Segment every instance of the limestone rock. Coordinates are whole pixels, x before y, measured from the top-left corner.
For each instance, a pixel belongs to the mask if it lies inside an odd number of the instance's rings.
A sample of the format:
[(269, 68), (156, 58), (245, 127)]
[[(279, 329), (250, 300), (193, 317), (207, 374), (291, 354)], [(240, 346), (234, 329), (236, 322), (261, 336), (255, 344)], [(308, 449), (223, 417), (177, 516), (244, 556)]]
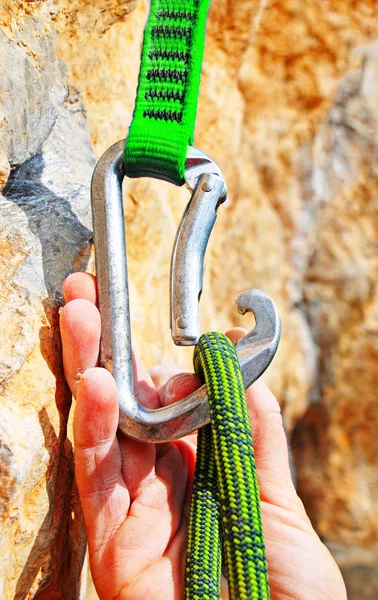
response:
[(4, 187), (8, 179), (10, 172), (10, 165), (5, 155), (4, 154), (0, 154), (0, 190)]
[[(7, 91), (0, 109), (5, 116), (0, 131), (3, 174), (9, 175), (8, 162), (22, 164), (14, 169), (0, 197), (0, 328), (1, 334), (0, 367), (0, 440), (0, 595), (2, 599), (40, 598), (79, 598), (84, 591), (82, 570), (86, 543), (83, 523), (74, 483), (72, 447), (66, 436), (71, 397), (62, 373), (57, 311), (61, 301), (61, 281), (70, 270), (74, 259), (91, 234), (88, 188), (94, 162), (81, 103), (73, 94), (65, 101), (68, 91), (61, 62), (55, 57), (53, 37), (42, 37), (43, 22), (31, 21), (22, 28), (24, 45), (1, 34), (0, 43), (4, 49), (0, 59), (1, 81)], [(37, 60), (28, 53), (32, 46)]]
[(57, 108), (62, 102), (67, 91), (63, 83), (63, 66), (56, 56), (55, 49), (55, 35), (45, 35), (41, 21), (30, 20), (13, 31), (11, 38), (0, 29), (0, 77), (2, 94), (0, 109), (0, 144), (1, 150), (11, 164), (20, 164), (37, 152), (48, 136), (57, 118)]
[[(344, 570), (351, 600), (378, 597), (374, 568), (377, 554), (376, 465), (378, 454), (376, 443), (377, 267), (377, 74), (378, 6), (365, 0), (304, 0), (223, 2), (214, 0), (210, 12), (195, 144), (221, 164), (230, 192), (228, 202), (221, 207), (208, 252), (201, 308), (203, 330), (245, 324), (232, 307), (233, 295), (247, 287), (259, 287), (275, 298), (284, 324), (280, 350), (266, 377), (281, 401), (288, 432), (293, 433), (294, 457), (298, 487), (317, 529), (334, 552)], [(15, 167), (1, 197), (0, 322), (1, 414), (0, 477), (0, 594), (1, 598), (78, 598), (85, 593), (81, 578), (85, 540), (74, 488), (68, 417), (71, 400), (62, 376), (57, 318), (62, 279), (73, 268), (89, 268), (91, 224), (88, 187), (93, 161), (81, 101), (84, 105), (92, 144), (97, 155), (126, 134), (131, 117), (138, 73), (141, 38), (148, 2), (121, 0), (0, 0), (0, 190), (9, 174), (9, 163)], [(190, 368), (191, 351), (175, 348), (170, 340), (168, 322), (168, 270), (174, 234), (188, 196), (185, 192), (161, 182), (142, 180), (125, 183), (125, 204), (134, 345), (149, 366), (161, 361), (176, 361)]]
[[(330, 544), (351, 586), (349, 598), (375, 598), (378, 593), (376, 570), (378, 555), (378, 524), (376, 464), (378, 452), (376, 431), (378, 424), (377, 396), (378, 384), (378, 296), (376, 288), (378, 265), (377, 253), (378, 237), (378, 162), (371, 157), (377, 155), (378, 47), (378, 42), (359, 51), (360, 68), (348, 74), (340, 83), (336, 92), (334, 105), (316, 138), (311, 192), (318, 207), (314, 224), (315, 240), (304, 283), (304, 300), (314, 339), (320, 351), (311, 404), (302, 419), (297, 423), (293, 446), (296, 459), (299, 490), (319, 534)], [(357, 581), (366, 586), (366, 594), (358, 589)]]

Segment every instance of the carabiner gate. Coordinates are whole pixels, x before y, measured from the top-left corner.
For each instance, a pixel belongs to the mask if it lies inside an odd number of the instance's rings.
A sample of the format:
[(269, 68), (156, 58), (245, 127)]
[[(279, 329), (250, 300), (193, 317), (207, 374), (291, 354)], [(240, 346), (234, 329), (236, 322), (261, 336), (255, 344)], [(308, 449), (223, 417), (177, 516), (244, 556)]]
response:
[[(120, 410), (119, 429), (128, 436), (146, 442), (164, 442), (174, 440), (194, 431), (208, 423), (210, 419), (205, 385), (183, 400), (172, 405), (153, 410), (142, 407), (134, 396), (126, 247), (122, 195), (124, 139), (109, 148), (98, 161), (93, 174), (91, 188), (97, 279), (102, 328), (100, 363), (112, 373), (116, 382)], [(196, 344), (199, 333), (199, 296), (202, 289), (203, 260), (210, 234), (216, 218), (216, 209), (226, 196), (226, 188), (219, 168), (208, 156), (193, 148), (189, 148), (186, 166), (186, 183), (193, 193), (180, 225), (174, 246), (171, 269), (171, 327), (173, 340), (180, 345)], [(280, 335), (280, 320), (273, 301), (265, 294), (256, 289), (238, 295), (236, 302), (240, 312), (253, 311), (257, 325), (236, 346), (245, 389), (262, 374), (270, 363), (276, 351)]]
[(202, 292), (203, 272), (203, 263), (209, 238), (215, 222), (219, 205), (226, 200), (227, 190), (220, 168), (205, 154), (197, 149), (189, 147), (185, 167), (185, 178), (186, 184), (192, 195), (184, 213), (176, 235), (172, 255), (170, 277), (170, 294), (171, 332), (174, 343), (181, 346), (196, 345), (200, 333), (199, 300)]

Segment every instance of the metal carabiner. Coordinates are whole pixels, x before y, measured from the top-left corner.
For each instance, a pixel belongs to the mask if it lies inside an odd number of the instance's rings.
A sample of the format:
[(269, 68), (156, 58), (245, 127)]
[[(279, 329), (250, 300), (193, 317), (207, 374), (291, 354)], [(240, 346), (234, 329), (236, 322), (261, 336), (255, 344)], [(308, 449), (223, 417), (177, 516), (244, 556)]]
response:
[[(204, 386), (180, 402), (163, 408), (152, 410), (140, 406), (134, 395), (126, 249), (122, 195), (124, 140), (109, 148), (99, 160), (93, 174), (91, 188), (97, 277), (102, 328), (100, 355), (100, 364), (112, 372), (116, 382), (120, 410), (119, 429), (130, 437), (147, 442), (164, 442), (174, 440), (190, 433), (208, 423), (210, 419), (206, 388)], [(173, 326), (172, 331), (177, 327), (178, 342), (185, 344), (196, 339), (196, 328), (198, 324), (198, 296), (202, 283), (202, 266), (208, 238), (215, 220), (214, 212), (221, 199), (225, 197), (224, 183), (219, 169), (211, 159), (199, 151), (191, 148), (187, 166), (187, 183), (193, 191), (192, 200), (184, 216), (175, 242), (171, 281)], [(256, 321), (256, 327), (238, 342), (236, 348), (241, 367), (244, 384), (246, 388), (262, 374), (270, 363), (276, 351), (280, 335), (280, 320), (274, 304), (270, 298), (257, 289), (239, 294), (236, 300), (240, 313), (253, 311)], [(205, 193), (212, 201), (213, 210), (205, 211), (207, 221), (203, 225), (207, 233), (201, 237), (202, 241), (193, 252), (184, 251), (186, 243), (198, 238), (199, 225), (194, 207), (197, 201), (203, 206), (201, 199)], [(193, 273), (193, 280), (187, 296), (176, 296), (183, 279)], [(193, 306), (195, 316), (193, 329), (192, 312)], [(174, 280), (176, 275), (178, 279), (177, 289)]]

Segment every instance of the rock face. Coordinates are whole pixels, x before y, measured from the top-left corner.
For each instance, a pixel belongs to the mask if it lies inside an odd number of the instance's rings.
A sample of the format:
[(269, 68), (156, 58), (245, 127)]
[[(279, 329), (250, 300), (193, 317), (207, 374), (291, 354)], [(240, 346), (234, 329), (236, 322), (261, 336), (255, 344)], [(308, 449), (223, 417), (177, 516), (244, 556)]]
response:
[[(62, 373), (58, 324), (58, 308), (61, 303), (61, 281), (71, 269), (74, 258), (90, 238), (91, 218), (88, 208), (88, 188), (94, 161), (81, 100), (67, 85), (64, 65), (55, 54), (56, 36), (41, 19), (18, 15), (0, 32), (1, 60), (0, 143), (2, 182), (8, 180), (0, 197), (0, 329), (1, 333), (0, 356), (0, 481), (0, 598), (5, 599), (27, 599), (79, 598), (83, 590), (83, 566), (86, 543), (83, 522), (74, 484), (73, 455), (67, 432), (71, 397)], [(9, 164), (15, 167), (9, 177)]]
[(326, 539), (341, 565), (350, 588), (350, 597), (376, 598), (378, 593), (377, 561), (378, 517), (376, 465), (378, 450), (376, 431), (378, 423), (377, 397), (378, 383), (378, 298), (376, 286), (378, 263), (377, 253), (378, 235), (378, 164), (371, 156), (377, 156), (377, 110), (378, 43), (359, 50), (361, 67), (345, 76), (336, 91), (334, 104), (317, 136), (313, 158), (312, 193), (318, 204), (314, 228), (314, 242), (304, 281), (304, 304), (318, 352), (317, 372), (309, 407), (297, 424), (293, 438), (293, 447), (296, 460), (299, 490), (319, 534)]
[[(210, 14), (195, 143), (221, 165), (230, 190), (228, 202), (221, 207), (208, 252), (201, 308), (203, 330), (244, 324), (231, 305), (235, 293), (249, 287), (259, 287), (274, 297), (283, 319), (283, 343), (266, 377), (281, 401), (292, 446), (298, 488), (318, 532), (331, 548), (345, 573), (350, 599), (377, 599), (378, 518), (376, 465), (378, 314), (377, 270), (378, 146), (378, 7), (375, 2), (312, 0), (213, 2)], [(58, 323), (62, 278), (73, 268), (86, 268), (91, 230), (89, 183), (94, 161), (90, 140), (97, 155), (126, 134), (132, 111), (139, 64), (139, 47), (148, 2), (93, 0), (0, 1), (0, 189), (4, 187), (0, 202), (0, 388), (0, 598), (76, 599), (84, 596), (85, 533), (74, 487), (69, 415), (71, 399), (62, 375)], [(168, 275), (171, 246), (188, 194), (162, 182), (140, 180), (126, 183), (125, 201), (134, 344), (149, 366), (167, 359), (190, 367), (191, 351), (173, 348), (168, 328)]]

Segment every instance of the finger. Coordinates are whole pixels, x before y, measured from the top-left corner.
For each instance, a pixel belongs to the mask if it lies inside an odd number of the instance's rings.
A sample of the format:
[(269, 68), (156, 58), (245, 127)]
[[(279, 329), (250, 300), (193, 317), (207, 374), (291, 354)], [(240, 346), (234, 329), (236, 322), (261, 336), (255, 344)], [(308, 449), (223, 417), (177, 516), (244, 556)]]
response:
[(247, 391), (246, 395), (254, 445), (260, 492), (262, 500), (291, 510), (295, 507), (299, 509), (302, 505), (296, 493), (290, 470), (287, 441), (283, 425), (280, 406), (277, 400), (260, 377)]
[[(160, 407), (168, 406), (176, 402), (185, 398), (198, 389), (202, 385), (202, 381), (195, 374), (187, 372), (183, 372), (177, 365), (161, 365), (151, 369), (149, 371), (159, 395)], [(185, 442), (195, 453), (197, 442), (197, 434), (195, 433), (185, 436)], [(158, 444), (156, 447), (157, 459), (162, 458), (169, 449), (169, 443), (167, 444)]]
[(202, 386), (203, 383), (199, 377), (193, 373), (187, 372), (175, 365), (161, 365), (150, 370), (151, 377), (159, 394), (161, 406), (167, 406), (185, 398)]
[(75, 299), (86, 299), (96, 305), (97, 303), (97, 296), (96, 277), (87, 273), (78, 272), (69, 275), (63, 283), (63, 293), (65, 302), (67, 303)]
[(240, 327), (236, 327), (227, 331), (225, 335), (231, 340), (234, 345), (243, 337), (246, 335), (247, 331), (245, 328)]
[[(157, 447), (153, 444), (143, 443), (119, 434), (119, 440), (122, 462), (122, 474), (126, 485), (129, 491), (131, 502), (134, 501), (145, 487), (156, 478), (155, 467)], [(133, 351), (133, 367), (134, 389), (135, 395), (139, 403), (145, 407), (155, 409), (160, 407), (159, 394), (147, 369), (137, 355)], [(168, 448), (164, 445), (163, 451)]]
[[(155, 384), (159, 392), (160, 406), (168, 406), (187, 397), (204, 384), (199, 377), (193, 373), (184, 372), (178, 367), (174, 365), (156, 367), (150, 371)], [(197, 444), (197, 433), (195, 432), (184, 437), (185, 444), (190, 447), (191, 451), (195, 453)], [(167, 445), (157, 445), (157, 456), (162, 457), (167, 450)]]
[[(88, 368), (96, 366), (98, 358), (101, 326), (98, 310), (93, 308), (93, 303), (95, 299), (95, 282), (94, 277), (84, 273), (77, 273), (68, 277), (63, 285), (65, 297), (69, 299), (68, 304), (61, 310), (61, 330), (63, 345), (64, 362), (66, 377), (74, 394), (75, 392), (80, 374)], [(157, 408), (159, 404), (159, 398), (147, 370), (138, 358), (133, 353), (133, 368), (135, 395), (142, 405), (151, 408)], [(88, 306), (88, 302), (92, 304), (92, 309)], [(77, 275), (84, 276), (77, 279)]]
[[(174, 443), (183, 455), (186, 455), (186, 459), (188, 467), (188, 471), (185, 497), (183, 505), (180, 525), (176, 535), (172, 538), (165, 555), (173, 561), (175, 560), (175, 557), (180, 556), (181, 560), (181, 568), (179, 569), (179, 573), (183, 573), (185, 568), (185, 552), (181, 552), (183, 548), (185, 548), (188, 532), (193, 481), (195, 469), (196, 457), (196, 446), (189, 443), (187, 438), (195, 436), (187, 436), (186, 438), (179, 440)], [(182, 585), (182, 580), (178, 585)]]
[(165, 364), (163, 365), (159, 365), (148, 370), (152, 380), (155, 386), (158, 391), (173, 377), (179, 374), (187, 373), (187, 371), (174, 364)]
[[(161, 389), (173, 374), (180, 372), (180, 368), (174, 365), (153, 367), (149, 373), (138, 357), (134, 355), (135, 359), (134, 380), (134, 385), (138, 401), (144, 406), (150, 408), (159, 408), (166, 405), (167, 403), (161, 401)], [(153, 474), (141, 467), (140, 473), (140, 477), (135, 478), (133, 466), (137, 464), (136, 459), (146, 454), (143, 444), (136, 441), (132, 441), (121, 439), (120, 443), (123, 465), (123, 474), (130, 493), (132, 502), (137, 497), (142, 488)], [(154, 452), (154, 457), (162, 457), (169, 449), (169, 443), (165, 444), (158, 444)], [(146, 458), (146, 464), (150, 463), (151, 458), (148, 452)]]
[[(176, 513), (176, 519), (171, 533), (176, 533), (183, 528), (187, 535), (187, 526), (189, 519), (192, 483), (195, 467), (196, 450), (184, 440), (180, 440), (171, 445), (169, 452), (156, 462), (156, 473), (170, 486), (174, 489), (178, 488), (177, 483), (179, 476), (182, 481), (173, 498), (174, 506), (180, 509)], [(176, 469), (172, 469), (172, 464), (177, 464)], [(169, 542), (173, 541), (173, 535), (171, 535)], [(172, 462), (174, 457), (176, 457), (176, 461)], [(177, 457), (181, 457), (179, 461)]]
[(160, 407), (159, 396), (149, 373), (147, 369), (138, 356), (133, 352), (132, 356), (133, 358), (133, 368), (134, 392), (137, 399), (140, 404), (145, 407), (154, 409)]
[(125, 518), (129, 508), (129, 495), (121, 474), (121, 457), (116, 434), (118, 422), (118, 407), (117, 392), (114, 379), (106, 369), (94, 368), (86, 371), (77, 387), (77, 397), (73, 423), (76, 479), (87, 528), (88, 539), (92, 549), (100, 545)]
[(76, 394), (77, 386), (81, 375), (88, 369), (96, 366), (98, 358), (101, 328), (100, 317), (98, 310), (90, 300), (78, 299), (69, 302), (62, 310), (60, 314), (60, 328), (62, 340), (63, 356), (63, 361), (66, 378), (74, 395)]
[(160, 392), (161, 401), (162, 405), (169, 405), (173, 403), (184, 399), (201, 387), (203, 384), (202, 380), (197, 375), (190, 373), (181, 373), (170, 379), (163, 387)]
[[(277, 400), (260, 377), (246, 392), (248, 408), (252, 431), (260, 491), (262, 499), (283, 506), (302, 505), (298, 499), (290, 471), (287, 441), (284, 429), (280, 406)], [(245, 328), (234, 328), (225, 333), (235, 345), (246, 333)]]

